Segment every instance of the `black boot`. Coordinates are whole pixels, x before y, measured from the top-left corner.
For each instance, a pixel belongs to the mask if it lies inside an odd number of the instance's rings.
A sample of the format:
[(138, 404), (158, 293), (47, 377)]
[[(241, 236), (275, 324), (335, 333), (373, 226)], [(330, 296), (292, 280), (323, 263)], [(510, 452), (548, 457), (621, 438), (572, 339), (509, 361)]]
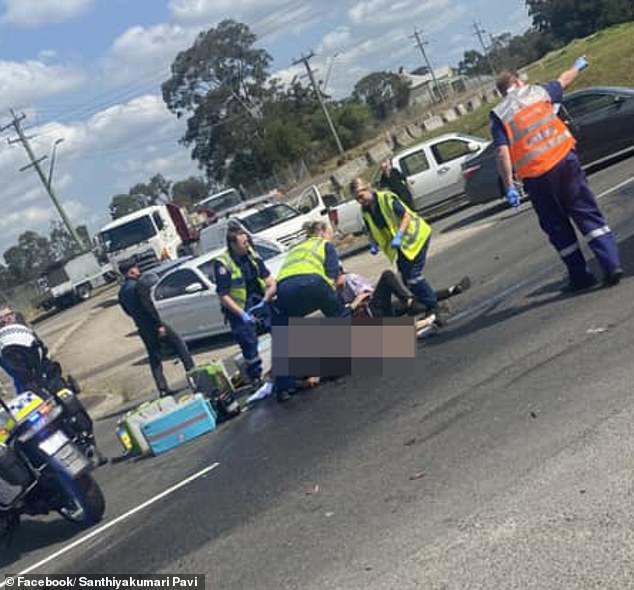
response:
[(623, 268), (618, 267), (612, 270), (605, 275), (603, 283), (604, 286), (609, 287), (615, 286), (619, 284), (624, 274)]

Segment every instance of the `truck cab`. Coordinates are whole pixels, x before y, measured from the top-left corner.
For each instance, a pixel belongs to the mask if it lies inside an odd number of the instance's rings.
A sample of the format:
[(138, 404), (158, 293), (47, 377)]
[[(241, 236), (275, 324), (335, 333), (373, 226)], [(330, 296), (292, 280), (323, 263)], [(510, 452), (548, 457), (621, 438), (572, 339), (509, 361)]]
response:
[(172, 204), (151, 206), (134, 212), (113, 221), (102, 228), (98, 235), (98, 239), (114, 268), (124, 259), (135, 258), (142, 271), (157, 265), (160, 261), (178, 258), (183, 252), (184, 247), (195, 241), (196, 237), (191, 230), (184, 214), (179, 207)]

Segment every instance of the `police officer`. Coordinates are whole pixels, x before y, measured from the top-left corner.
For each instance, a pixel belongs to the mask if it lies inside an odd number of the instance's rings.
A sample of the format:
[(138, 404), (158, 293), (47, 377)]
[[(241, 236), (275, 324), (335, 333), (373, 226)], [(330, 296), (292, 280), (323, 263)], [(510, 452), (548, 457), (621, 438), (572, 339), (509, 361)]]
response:
[(215, 263), (214, 269), (217, 293), (220, 299), (226, 318), (230, 325), (232, 333), (241, 349), (243, 357), (247, 364), (247, 374), (256, 387), (262, 377), (262, 362), (259, 356), (256, 323), (257, 316), (266, 330), (270, 330), (271, 316), (269, 304), (276, 291), (276, 282), (261, 258), (256, 253), (252, 246), (250, 238), (246, 231), (240, 227), (232, 226), (227, 231), (227, 249)]
[[(326, 317), (335, 317), (344, 314), (344, 307), (337, 295), (337, 289), (343, 285), (344, 277), (335, 247), (330, 241), (333, 236), (332, 228), (324, 222), (315, 221), (304, 224), (304, 229), (308, 236), (307, 240), (293, 247), (288, 253), (284, 263), (277, 276), (278, 281), (276, 306), (278, 310), (276, 325), (283, 325), (289, 317), (303, 317), (319, 309)], [(276, 377), (275, 390), (278, 401), (283, 402), (290, 398), (290, 392), (294, 390), (295, 379), (291, 377)]]
[(555, 105), (563, 100), (563, 91), (574, 82), (580, 72), (588, 66), (587, 58), (581, 56), (572, 68), (562, 73), (558, 80), (541, 86), (526, 84), (516, 72), (503, 72), (496, 83), (504, 99), (490, 114), (490, 128), (497, 150), (498, 168), (505, 187), (507, 200), (514, 207), (519, 206), (519, 195), (513, 183), (513, 169), (530, 196), (541, 227), (567, 267), (569, 278), (567, 290), (576, 291), (592, 287), (598, 282), (589, 269), (580, 249), (571, 220), (576, 225), (595, 255), (604, 275), (604, 286), (617, 285), (623, 275), (616, 240), (600, 210), (595, 197), (588, 185), (575, 150), (575, 139), (557, 114)]
[(194, 367), (194, 363), (187, 347), (181, 337), (168, 326), (162, 322), (151, 300), (149, 284), (140, 280), (141, 272), (137, 264), (133, 259), (121, 261), (119, 269), (125, 279), (118, 296), (119, 302), (125, 313), (132, 318), (135, 323), (147, 351), (151, 370), (159, 393), (161, 397), (171, 394), (162, 367), (162, 358), (161, 343), (166, 342), (177, 353), (187, 373)]
[(419, 302), (426, 307), (429, 313), (439, 313), (437, 296), (434, 290), (424, 277), (423, 272), (431, 235), (431, 228), (423, 218), (419, 216), (400, 200), (396, 194), (388, 191), (373, 191), (363, 179), (357, 178), (351, 182), (350, 189), (352, 194), (362, 207), (364, 220), (371, 237), (370, 251), (374, 256), (380, 249), (392, 263), (395, 259), (403, 281)]

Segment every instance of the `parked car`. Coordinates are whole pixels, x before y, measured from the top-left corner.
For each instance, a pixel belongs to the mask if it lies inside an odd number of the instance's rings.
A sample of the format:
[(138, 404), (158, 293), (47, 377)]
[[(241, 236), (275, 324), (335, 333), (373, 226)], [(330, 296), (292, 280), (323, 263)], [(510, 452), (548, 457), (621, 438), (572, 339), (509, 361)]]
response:
[(392, 157), (392, 165), (404, 174), (413, 196), (415, 208), (428, 218), (456, 208), (464, 204), (464, 184), (462, 176), (462, 165), (473, 158), (491, 142), (481, 138), (458, 133), (449, 133), (416, 145)]
[[(634, 150), (634, 88), (606, 87), (593, 87), (573, 92), (565, 96), (559, 113), (577, 139), (577, 149), (582, 165), (586, 168), (597, 165)], [(497, 170), (495, 145), (491, 144), (481, 153), (472, 160), (463, 165), (463, 174), (466, 194), (471, 204), (480, 204), (504, 197), (504, 189)]]
[[(215, 261), (226, 249), (222, 247), (208, 253), (194, 258), (189, 258), (161, 273), (159, 280), (153, 288), (152, 293), (153, 302), (162, 320), (173, 328), (187, 341), (191, 341), (228, 332), (230, 328), (225, 323), (219, 299), (216, 292), (213, 270)], [(284, 260), (286, 248), (281, 243), (254, 237), (254, 247), (258, 254), (262, 258), (273, 275), (277, 274)]]

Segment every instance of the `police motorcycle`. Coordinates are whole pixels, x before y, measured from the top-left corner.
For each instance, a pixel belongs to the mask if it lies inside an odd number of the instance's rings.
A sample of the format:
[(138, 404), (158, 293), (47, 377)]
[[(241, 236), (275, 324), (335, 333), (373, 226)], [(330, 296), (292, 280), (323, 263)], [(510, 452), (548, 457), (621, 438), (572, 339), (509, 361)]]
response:
[(22, 515), (45, 515), (54, 510), (71, 522), (86, 526), (93, 525), (102, 519), (105, 509), (105, 499), (98, 484), (91, 474), (93, 466), (80, 448), (77, 435), (70, 434), (65, 420), (64, 409), (54, 396), (46, 399), (28, 390), (7, 403), (0, 398), (0, 538), (9, 541)]
[(0, 356), (3, 366), (22, 383), (24, 388), (47, 400), (51, 397), (61, 409), (61, 427), (86, 457), (96, 466), (104, 464), (107, 460), (98, 449), (95, 441), (92, 419), (77, 397), (81, 390), (72, 376), (63, 376), (60, 364), (50, 359), (46, 347), (30, 327), (20, 324), (11, 324), (0, 328)]

